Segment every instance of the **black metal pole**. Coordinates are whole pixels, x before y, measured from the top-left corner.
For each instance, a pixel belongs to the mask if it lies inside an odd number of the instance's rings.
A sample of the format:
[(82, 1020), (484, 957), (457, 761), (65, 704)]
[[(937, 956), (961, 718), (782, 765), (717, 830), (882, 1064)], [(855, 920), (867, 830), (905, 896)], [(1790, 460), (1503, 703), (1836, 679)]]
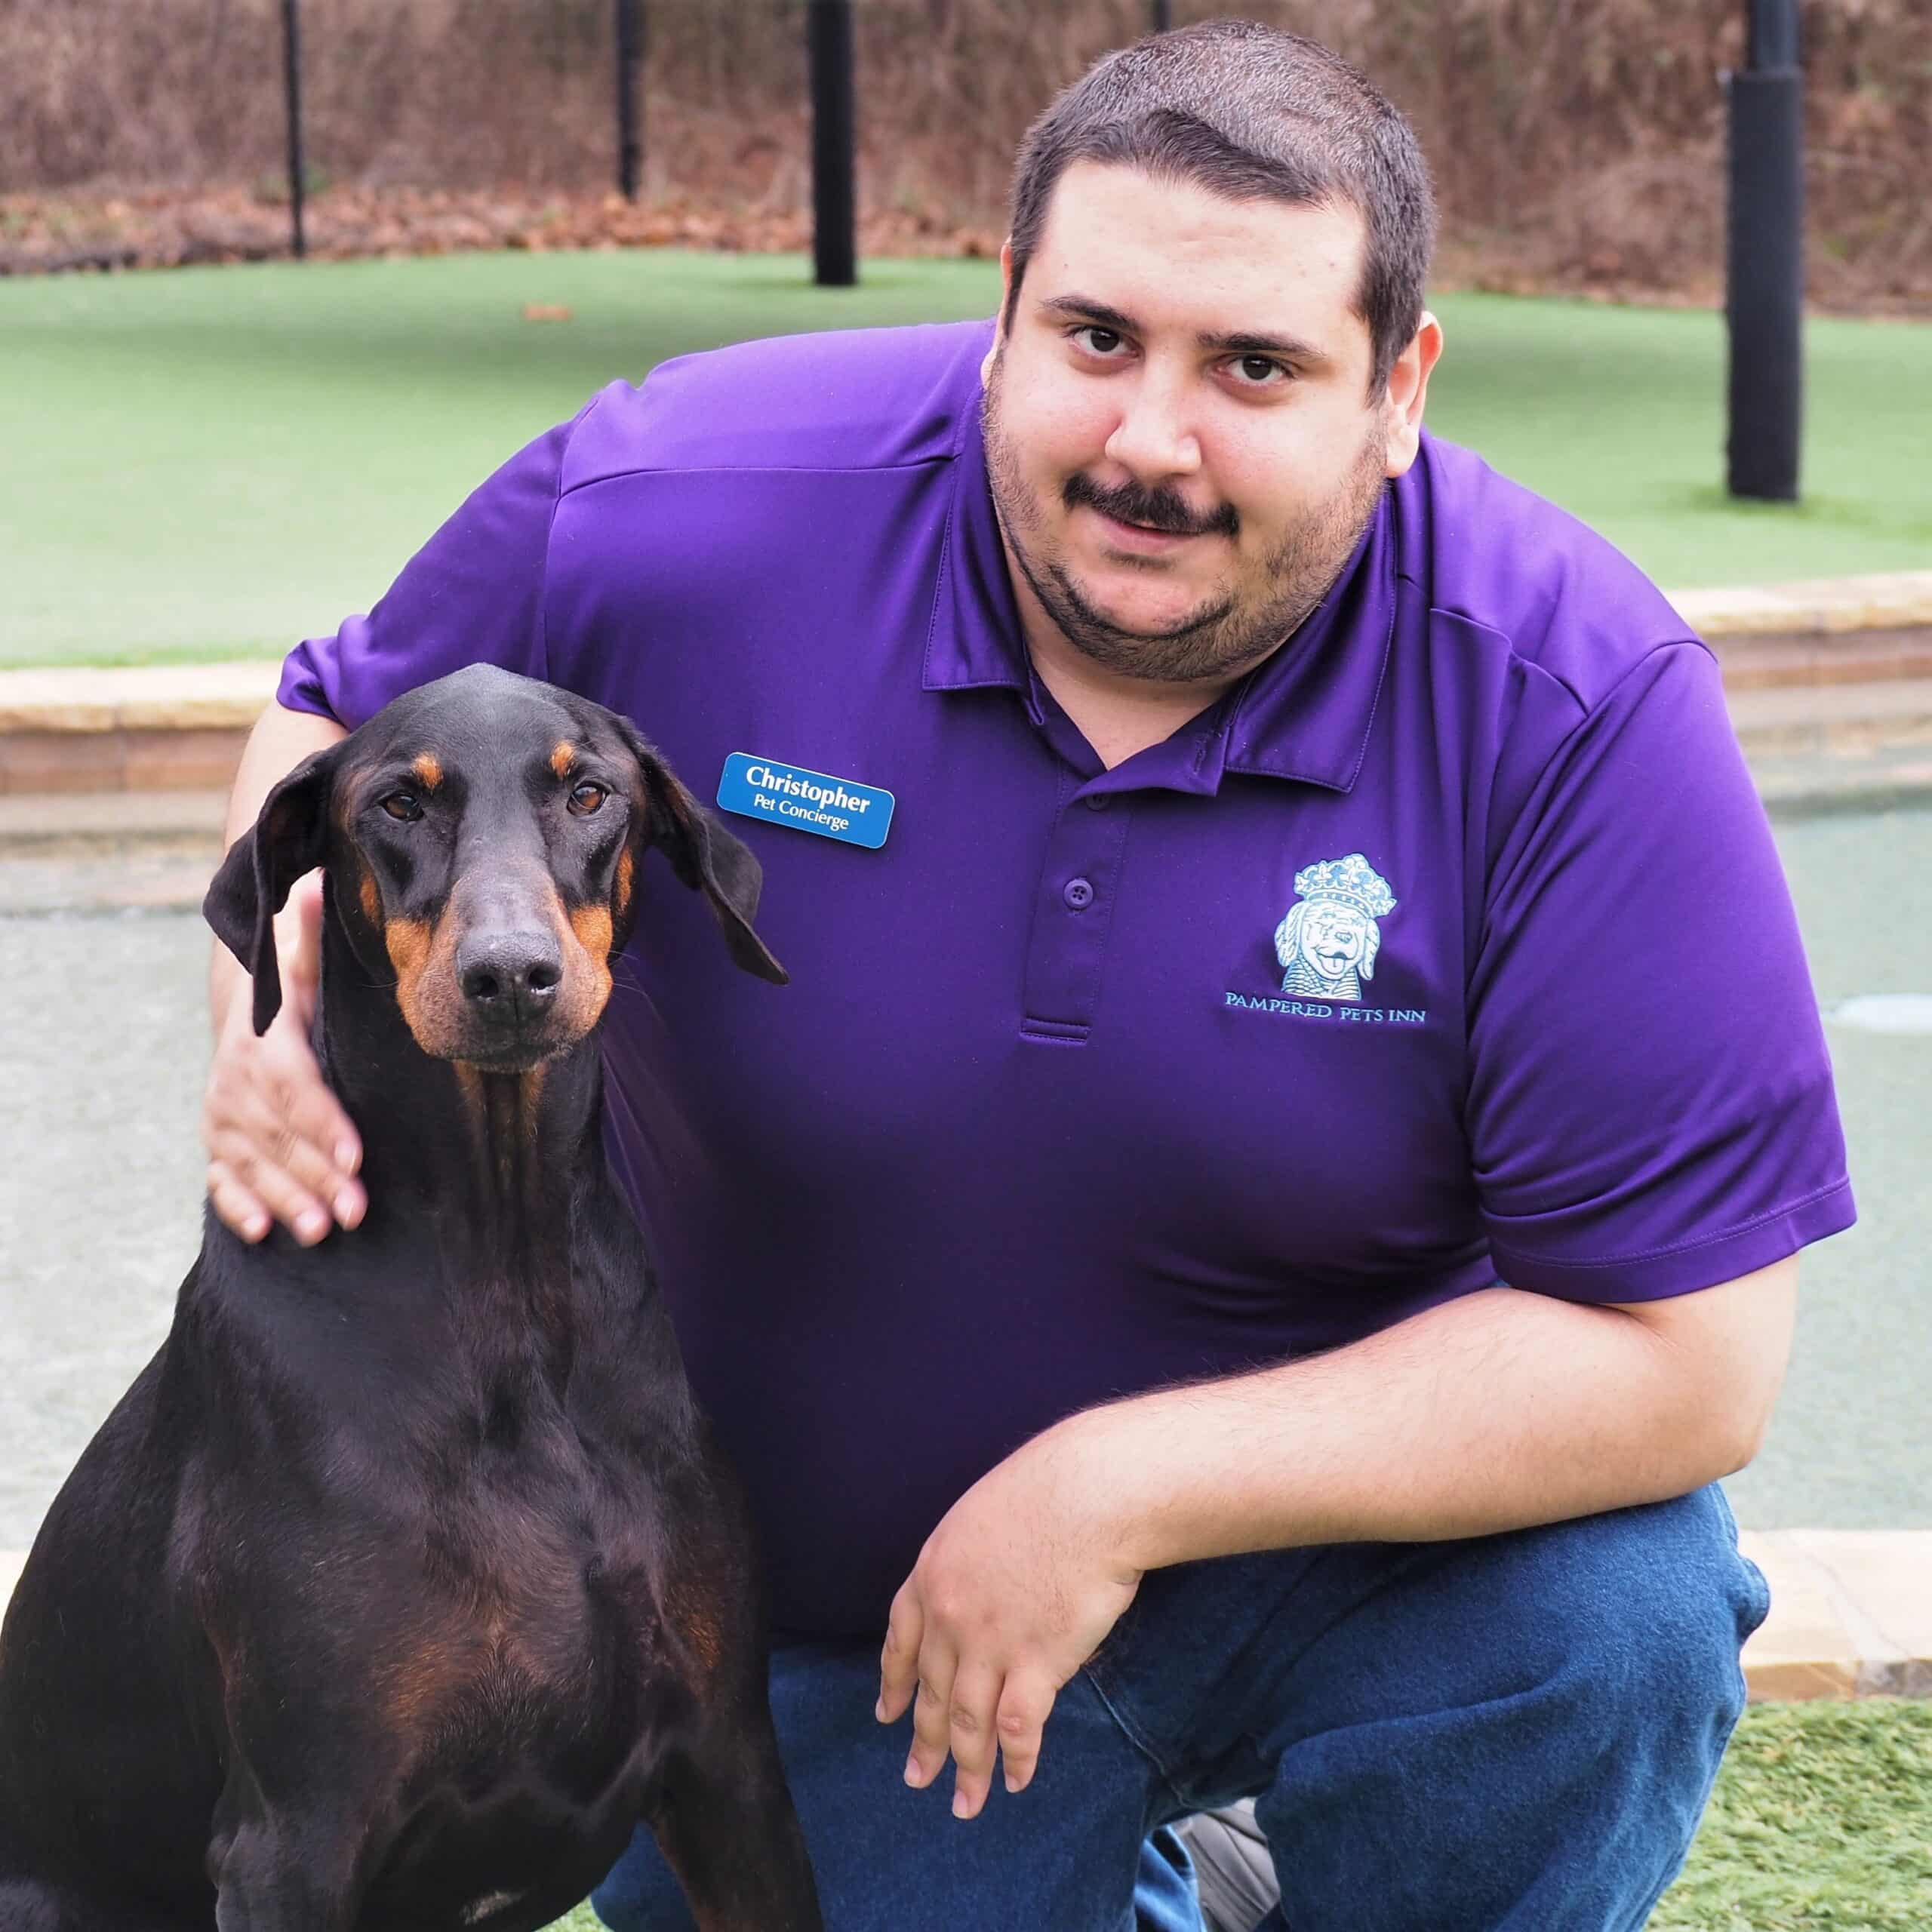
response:
[(282, 0), (281, 12), (285, 45), (285, 81), (288, 175), (291, 220), (291, 244), (293, 255), (299, 260), (306, 257), (304, 213), (304, 174), (301, 116), (299, 0)]
[(639, 86), (645, 51), (645, 23), (642, 0), (616, 0), (617, 104), (619, 190), (627, 201), (636, 202), (639, 192), (642, 157), (642, 119)]
[(1171, 0), (1150, 0), (1151, 32), (1160, 33), (1171, 31), (1173, 26)]
[(808, 29), (811, 100), (815, 279), (820, 286), (852, 286), (856, 283), (855, 97), (853, 17), (850, 0), (809, 0)]
[(1798, 59), (1798, 0), (1747, 0), (1747, 65), (1730, 76), (1730, 191), (1727, 291), (1729, 367), (1728, 488), (1732, 496), (1792, 502), (1798, 497), (1802, 394), (1802, 75)]

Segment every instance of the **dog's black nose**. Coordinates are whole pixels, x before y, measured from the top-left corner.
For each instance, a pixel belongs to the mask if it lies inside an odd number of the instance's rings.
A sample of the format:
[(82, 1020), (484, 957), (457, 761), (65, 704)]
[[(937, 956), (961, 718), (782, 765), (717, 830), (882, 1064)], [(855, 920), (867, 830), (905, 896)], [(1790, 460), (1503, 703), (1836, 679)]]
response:
[(518, 1019), (542, 1011), (552, 1001), (561, 979), (561, 950), (554, 934), (537, 931), (471, 936), (458, 945), (457, 961), (459, 982), (466, 999), (492, 1017)]

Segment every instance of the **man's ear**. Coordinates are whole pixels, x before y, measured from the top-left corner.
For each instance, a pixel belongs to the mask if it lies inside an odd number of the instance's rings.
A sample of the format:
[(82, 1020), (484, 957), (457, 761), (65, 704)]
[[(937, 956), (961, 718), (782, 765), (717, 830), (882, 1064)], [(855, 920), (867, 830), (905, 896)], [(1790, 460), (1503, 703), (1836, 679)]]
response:
[(208, 889), (202, 909), (209, 925), (253, 976), (253, 1026), (257, 1036), (266, 1032), (282, 1003), (273, 923), (296, 879), (323, 862), (334, 773), (340, 749), (340, 743), (311, 755), (273, 788), (265, 800), (254, 826), (230, 848)]
[(703, 890), (721, 927), (731, 957), (741, 968), (774, 984), (787, 984), (789, 976), (761, 942), (751, 925), (761, 891), (761, 869), (755, 855), (679, 782), (663, 758), (626, 718), (617, 721), (643, 774), (649, 798), (647, 838), (663, 850), (678, 877), (688, 888)]

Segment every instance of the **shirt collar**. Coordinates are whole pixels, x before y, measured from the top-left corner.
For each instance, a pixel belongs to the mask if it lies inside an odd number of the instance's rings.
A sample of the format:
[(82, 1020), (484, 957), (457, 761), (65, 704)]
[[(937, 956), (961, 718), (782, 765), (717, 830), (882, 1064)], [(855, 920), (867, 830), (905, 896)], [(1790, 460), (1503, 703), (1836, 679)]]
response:
[[(1187, 741), (1189, 774), (1177, 789), (1213, 792), (1223, 771), (1306, 782), (1343, 792), (1351, 789), (1362, 766), (1392, 642), (1396, 611), (1396, 491), (1386, 488), (1365, 532), (1333, 586), (1285, 644), (1223, 700), (1176, 734)], [(982, 420), (983, 392), (963, 413), (953, 466), (954, 485), (924, 659), (923, 688), (937, 691), (1007, 687), (1032, 704), (1033, 680), (987, 478)], [(1134, 759), (1118, 769), (1127, 780)]]
[(953, 496), (949, 512), (924, 661), (923, 684), (927, 690), (952, 690), (1004, 686), (1026, 693), (1030, 685), (1030, 667), (987, 476), (983, 426), (983, 389), (961, 413), (961, 428), (953, 463)]
[(1398, 606), (1395, 562), (1397, 491), (1386, 486), (1367, 527), (1333, 586), (1285, 644), (1251, 674), (1229, 720), (1223, 763), (1225, 771), (1309, 783), (1343, 792), (1352, 789), (1365, 757), (1392, 646)]

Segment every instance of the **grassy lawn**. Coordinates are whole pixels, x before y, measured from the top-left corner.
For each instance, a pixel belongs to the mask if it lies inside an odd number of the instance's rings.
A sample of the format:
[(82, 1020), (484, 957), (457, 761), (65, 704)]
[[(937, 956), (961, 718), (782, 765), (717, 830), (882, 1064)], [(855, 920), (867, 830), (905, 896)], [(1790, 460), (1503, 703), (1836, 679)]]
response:
[[(500, 458), (617, 375), (636, 380), (665, 355), (752, 335), (988, 315), (997, 299), (995, 267), (967, 261), (872, 262), (857, 291), (815, 290), (801, 258), (662, 251), (258, 266), (0, 283), (0, 663), (140, 662), (270, 654), (371, 604), (411, 552)], [(1469, 295), (1441, 301), (1450, 347), (1431, 395), (1431, 423), (1595, 524), (1669, 587), (1932, 566), (1932, 325), (1817, 320), (1809, 328), (1807, 500), (1800, 508), (1732, 506), (1721, 495), (1724, 347), (1715, 315)], [(526, 323), (525, 303), (568, 305), (568, 323)]]
[[(1850, 1705), (1826, 1703), (1753, 1706), (1740, 1727), (1685, 1871), (1650, 1919), (1651, 1932), (1921, 1932), (1932, 1922), (1932, 1704), (1872, 1699)], [(552, 1928), (551, 1932), (600, 1932), (587, 1906)]]

